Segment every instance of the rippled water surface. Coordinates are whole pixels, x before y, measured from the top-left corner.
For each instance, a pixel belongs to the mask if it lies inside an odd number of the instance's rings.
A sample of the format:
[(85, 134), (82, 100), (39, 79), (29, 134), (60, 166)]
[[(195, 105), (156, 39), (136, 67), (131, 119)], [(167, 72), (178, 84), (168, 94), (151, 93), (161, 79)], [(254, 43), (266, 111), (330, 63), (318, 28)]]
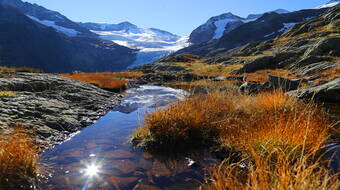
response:
[[(214, 162), (213, 160), (203, 154), (196, 156), (180, 158), (172, 160), (163, 159), (141, 151), (133, 149), (132, 145), (128, 141), (131, 134), (143, 121), (144, 114), (154, 110), (170, 101), (174, 101), (185, 97), (184, 91), (167, 88), (147, 85), (137, 89), (132, 89), (128, 91), (122, 103), (94, 124), (86, 128), (76, 135), (70, 140), (43, 154), (44, 163), (48, 166), (51, 176), (46, 184), (43, 184), (43, 189), (59, 190), (78, 189), (86, 190), (87, 189), (150, 189), (197, 189), (204, 172), (202, 168)], [(192, 159), (196, 160), (202, 167), (195, 167)]]

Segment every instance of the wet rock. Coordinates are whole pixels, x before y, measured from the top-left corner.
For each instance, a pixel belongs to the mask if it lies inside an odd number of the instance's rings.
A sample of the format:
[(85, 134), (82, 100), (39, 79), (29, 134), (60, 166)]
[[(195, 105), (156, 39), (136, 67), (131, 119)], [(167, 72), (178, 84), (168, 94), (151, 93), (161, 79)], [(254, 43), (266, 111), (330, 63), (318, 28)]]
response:
[(130, 158), (134, 157), (134, 153), (133, 155), (131, 152), (124, 150), (120, 149), (118, 150), (114, 150), (116, 151), (106, 153), (105, 156), (111, 158)]
[(107, 180), (111, 185), (113, 187), (116, 189), (131, 189), (135, 186), (138, 181), (138, 178), (134, 177), (121, 177), (111, 176), (113, 177), (109, 177)]
[(4, 90), (13, 91), (18, 96), (8, 99), (0, 98), (0, 121), (4, 121), (4, 125), (2, 128), (6, 129), (12, 124), (17, 123), (21, 123), (27, 126), (35, 132), (37, 136), (37, 141), (51, 146), (64, 140), (71, 134), (92, 123), (120, 102), (121, 96), (117, 94), (103, 90), (90, 84), (80, 82), (50, 74), (24, 73), (12, 73), (10, 77), (4, 77), (0, 78), (0, 90)]
[(139, 166), (138, 163), (130, 161), (131, 160), (115, 160), (110, 162), (110, 163), (112, 166), (112, 167), (120, 171), (121, 174), (124, 175), (135, 172), (135, 170), (136, 172), (138, 168), (139, 170)]
[(137, 184), (133, 189), (134, 190), (162, 190), (156, 186), (150, 185), (148, 185), (140, 183), (141, 184)]
[(155, 161), (152, 166), (151, 171), (152, 175), (156, 177), (164, 176), (168, 176), (172, 174), (171, 170), (163, 163), (159, 162), (160, 161)]
[(340, 102), (340, 78), (333, 80), (325, 84), (310, 88), (296, 90), (294, 91), (287, 92), (287, 95), (297, 97), (303, 99), (314, 99), (318, 101), (327, 102)]

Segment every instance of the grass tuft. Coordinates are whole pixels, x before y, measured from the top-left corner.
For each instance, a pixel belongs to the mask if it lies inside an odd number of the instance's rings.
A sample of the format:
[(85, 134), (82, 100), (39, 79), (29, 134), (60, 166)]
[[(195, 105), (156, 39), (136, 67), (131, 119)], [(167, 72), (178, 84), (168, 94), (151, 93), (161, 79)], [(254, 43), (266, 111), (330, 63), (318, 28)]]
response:
[(0, 66), (0, 72), (21, 72), (36, 73), (42, 73), (43, 71), (39, 69), (30, 68), (26, 67), (21, 67), (17, 68), (11, 67)]
[(0, 91), (0, 98), (3, 97), (16, 97), (16, 94), (14, 92), (8, 91)]
[(243, 161), (230, 164), (225, 164), (226, 162), (210, 170), (208, 179), (206, 177), (206, 184), (202, 186), (202, 189), (211, 190), (264, 190), (262, 189), (271, 190), (284, 190), (288, 189), (293, 190), (336, 190), (340, 187), (339, 175), (335, 174), (331, 174), (328, 170), (317, 162), (312, 162), (309, 160), (315, 160), (315, 155), (312, 153), (306, 155), (297, 162), (292, 162), (286, 152), (279, 151), (278, 154), (279, 155), (278, 159), (273, 162), (267, 157), (260, 156), (255, 154), (251, 156), (256, 158), (254, 164), (248, 165)]
[(94, 84), (104, 89), (120, 92), (124, 90), (125, 90), (127, 82), (129, 82), (125, 79), (141, 76), (143, 74), (139, 73), (128, 72), (124, 73), (85, 73), (65, 74), (61, 74), (60, 76), (73, 79), (74, 80), (76, 80), (89, 83)]
[(37, 179), (38, 169), (37, 165), (39, 160), (37, 151), (37, 147), (34, 145), (33, 141), (27, 133), (22, 126), (17, 125), (13, 130), (6, 134), (0, 134), (0, 187), (6, 189), (10, 189), (16, 187), (16, 185), (22, 184), (30, 185), (33, 179)]
[(136, 131), (133, 137), (139, 145), (149, 150), (166, 150), (175, 152), (197, 147), (210, 147), (219, 146), (223, 149), (229, 151), (229, 158), (220, 166), (212, 168), (202, 189), (215, 190), (228, 190), (237, 189), (244, 190), (281, 189), (304, 190), (309, 189), (313, 190), (322, 189), (337, 189), (340, 184), (337, 175), (331, 174), (324, 166), (320, 159), (325, 144), (329, 137), (328, 133), (332, 125), (326, 112), (314, 103), (307, 103), (291, 97), (285, 96), (282, 91), (266, 92), (251, 96), (228, 92), (216, 91), (205, 95), (196, 95), (165, 108), (146, 115), (144, 125)]
[[(308, 148), (318, 148), (328, 138), (327, 134), (330, 124), (325, 113), (312, 103), (307, 104), (294, 98), (285, 96), (282, 92), (267, 92), (252, 96), (241, 95), (236, 93), (227, 93), (219, 91), (204, 95), (197, 95), (171, 105), (167, 108), (148, 114), (145, 119), (145, 123), (142, 127), (144, 131), (148, 131), (149, 136), (148, 139), (153, 139), (157, 145), (175, 146), (174, 144), (181, 143), (189, 145), (191, 143), (195, 144), (218, 139), (219, 143), (240, 148), (247, 148), (246, 145), (253, 144), (266, 144), (267, 140), (279, 144), (283, 142), (292, 147), (305, 143)], [(140, 134), (134, 134), (139, 137), (144, 136)]]

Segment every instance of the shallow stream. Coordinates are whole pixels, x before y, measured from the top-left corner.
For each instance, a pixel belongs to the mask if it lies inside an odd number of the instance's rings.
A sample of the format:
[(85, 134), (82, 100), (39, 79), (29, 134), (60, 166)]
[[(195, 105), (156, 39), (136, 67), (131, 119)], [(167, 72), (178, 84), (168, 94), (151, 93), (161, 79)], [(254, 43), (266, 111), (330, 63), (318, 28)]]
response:
[[(207, 165), (211, 164), (215, 161), (202, 153), (195, 156), (178, 158), (170, 160), (164, 159), (160, 156), (156, 156), (134, 149), (129, 141), (129, 137), (138, 126), (143, 123), (143, 116), (147, 113), (166, 105), (170, 101), (176, 101), (176, 99), (183, 99), (186, 93), (181, 90), (176, 90), (171, 88), (147, 85), (134, 89), (128, 90), (122, 101), (121, 105), (115, 108), (100, 119), (94, 124), (86, 128), (67, 141), (42, 154), (44, 164), (48, 169), (50, 176), (46, 184), (41, 188), (45, 190), (102, 189), (119, 189), (123, 190), (132, 189), (149, 189), (153, 190), (162, 189), (196, 189), (202, 181), (204, 172), (202, 168)], [(200, 167), (197, 167), (197, 162), (199, 162)]]

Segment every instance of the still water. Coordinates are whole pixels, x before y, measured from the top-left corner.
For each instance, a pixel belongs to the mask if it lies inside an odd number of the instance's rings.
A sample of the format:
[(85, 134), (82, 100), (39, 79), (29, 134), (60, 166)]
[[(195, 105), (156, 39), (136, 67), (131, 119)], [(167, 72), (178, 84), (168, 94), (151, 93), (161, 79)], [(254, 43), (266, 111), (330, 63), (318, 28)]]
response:
[(155, 156), (134, 148), (129, 141), (130, 136), (137, 127), (143, 123), (143, 118), (145, 114), (166, 105), (168, 102), (183, 99), (186, 95), (185, 91), (169, 88), (149, 85), (145, 85), (135, 89), (131, 89), (127, 91), (122, 103), (92, 125), (86, 128), (69, 140), (51, 150), (42, 154), (44, 164), (48, 169), (50, 176), (47, 182), (42, 185), (42, 189), (53, 190), (68, 190), (79, 189), (83, 190), (94, 189), (119, 189), (123, 190), (132, 189), (149, 189), (153, 190), (162, 189), (196, 189), (203, 180), (204, 169), (215, 162), (203, 153), (196, 155), (182, 157), (174, 159), (165, 159), (161, 156)]

